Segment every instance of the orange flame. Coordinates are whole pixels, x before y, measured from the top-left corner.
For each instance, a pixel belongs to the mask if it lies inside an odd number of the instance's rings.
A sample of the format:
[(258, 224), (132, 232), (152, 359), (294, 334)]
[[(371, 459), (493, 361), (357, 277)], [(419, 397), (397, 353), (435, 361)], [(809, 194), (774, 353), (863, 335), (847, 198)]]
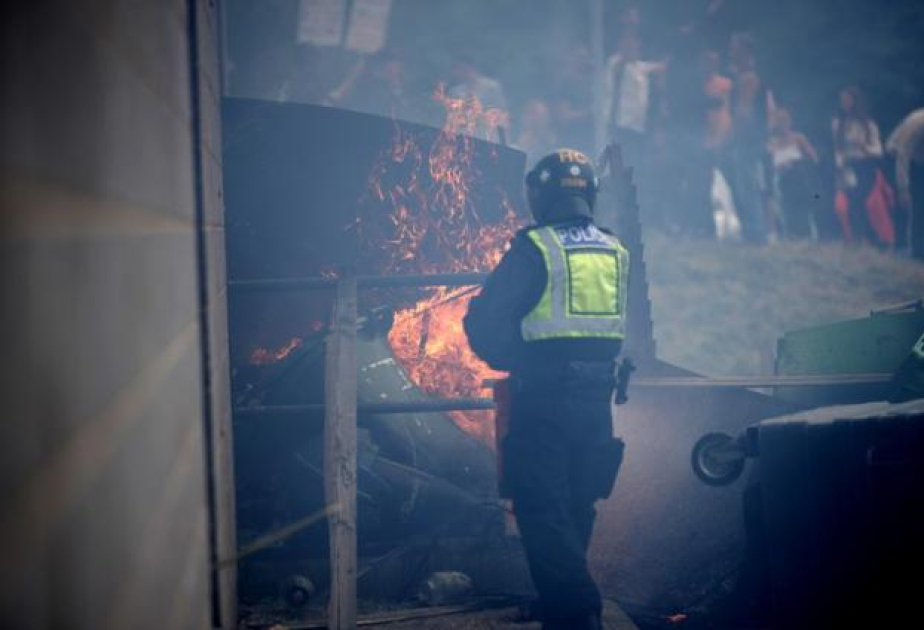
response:
[(253, 351), (249, 358), (250, 365), (268, 365), (282, 360), (289, 356), (293, 351), (301, 347), (304, 343), (302, 337), (293, 337), (287, 342), (275, 350), (271, 350), (264, 348), (258, 348)]
[[(483, 128), (494, 129), (505, 122), (505, 112), (483, 108), (476, 99), (465, 100), (449, 98), (441, 85), (433, 96), (446, 110), (445, 124), (430, 149), (423, 148), (414, 133), (397, 124), (392, 144), (380, 157), (369, 175), (367, 193), (360, 201), (363, 211), (348, 228), (354, 230), (368, 252), (374, 252), (376, 267), (383, 273), (489, 272), (498, 263), (520, 223), (514, 207), (501, 195), (503, 218), (498, 223), (484, 223), (469, 192), (480, 174), (475, 163), (476, 137)], [(435, 289), (429, 291), (411, 307), (397, 311), (388, 339), (395, 356), (413, 382), (425, 393), (440, 398), (484, 396), (484, 380), (503, 377), (479, 360), (470, 349), (461, 322), (476, 288), (458, 289)], [(491, 411), (464, 411), (449, 414), (461, 429), (493, 446), (495, 440)], [(276, 350), (256, 349), (250, 357), (250, 364), (261, 365), (282, 360), (303, 343), (301, 338), (294, 338)], [(322, 270), (323, 277), (337, 277), (333, 270)], [(375, 212), (384, 206), (388, 213)]]
[[(358, 232), (361, 241), (369, 248), (385, 255), (386, 261), (377, 261), (377, 267), (386, 273), (425, 273), (488, 270), (498, 261), (504, 245), (515, 230), (515, 213), (507, 200), (503, 201), (506, 214), (501, 227), (485, 224), (471, 196), (471, 187), (481, 174), (475, 164), (476, 140), (472, 135), (483, 125), (495, 123), (502, 114), (492, 109), (484, 110), (476, 99), (461, 100), (447, 97), (441, 85), (433, 96), (446, 112), (445, 124), (430, 148), (422, 147), (413, 131), (397, 125), (391, 147), (381, 155), (369, 176), (366, 196), (360, 202), (365, 208), (364, 216), (350, 227)], [(378, 211), (382, 204), (387, 208), (387, 215)], [(490, 233), (496, 233), (495, 238), (487, 238)]]
[[(472, 295), (460, 296), (461, 291), (450, 292), (443, 289), (412, 307), (398, 312), (388, 338), (397, 359), (413, 382), (423, 391), (432, 395), (445, 398), (476, 397), (483, 394), (485, 379), (504, 377), (502, 373), (495, 372), (477, 358), (468, 346), (461, 322)], [(460, 428), (490, 444), (493, 440), (494, 430), (490, 412), (480, 411), (458, 411), (449, 413)]]
[[(393, 210), (390, 216), (395, 236), (386, 243), (392, 254), (388, 269), (393, 272), (490, 271), (498, 263), (520, 222), (512, 205), (502, 197), (504, 216), (499, 223), (484, 223), (470, 196), (471, 187), (480, 175), (475, 164), (475, 135), (482, 125), (495, 126), (501, 120), (496, 110), (483, 110), (477, 100), (452, 99), (439, 87), (434, 97), (446, 110), (446, 122), (437, 139), (426, 154), (411, 136), (399, 130), (387, 159), (380, 161), (370, 178), (370, 190), (375, 198), (391, 203)], [(480, 361), (469, 348), (462, 324), (462, 319), (475, 289), (435, 289), (413, 306), (397, 312), (388, 338), (396, 358), (416, 385), (427, 394), (444, 398), (484, 396), (484, 380), (503, 376)], [(464, 411), (449, 414), (460, 428), (492, 445), (494, 429), (490, 411)], [(394, 164), (411, 165), (411, 173), (388, 189), (383, 184), (390, 167), (389, 160)], [(423, 190), (419, 171), (425, 166), (428, 170), (432, 188)], [(440, 255), (433, 257), (434, 248)]]

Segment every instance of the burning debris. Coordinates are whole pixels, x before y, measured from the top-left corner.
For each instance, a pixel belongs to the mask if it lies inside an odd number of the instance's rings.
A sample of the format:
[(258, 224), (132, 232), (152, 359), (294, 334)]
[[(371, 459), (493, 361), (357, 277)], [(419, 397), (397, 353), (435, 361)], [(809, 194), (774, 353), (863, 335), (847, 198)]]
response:
[[(242, 174), (229, 180), (229, 273), (236, 286), (231, 311), (233, 351), (239, 538), (245, 541), (322, 508), (322, 427), (316, 422), (324, 402), (323, 377), (325, 331), (331, 294), (322, 280), (347, 267), (360, 276), (431, 276), (486, 272), (496, 264), (521, 222), (517, 206), (524, 166), (522, 153), (466, 136), (468, 125), (494, 124), (476, 103), (437, 97), (447, 108), (446, 125), (436, 129), (325, 108), (240, 101), (229, 102), (233, 143), (225, 158), (228, 170)], [(360, 560), (371, 564), (360, 585), (377, 596), (398, 597), (421, 580), (416, 567), (439, 570), (441, 556), (480, 584), (508, 590), (527, 581), (520, 550), (504, 537), (503, 512), (497, 504), (495, 456), (491, 453), (493, 426), (488, 412), (439, 412), (440, 399), (476, 399), (466, 408), (483, 409), (483, 381), (496, 375), (470, 353), (462, 327), (462, 317), (477, 285), (422, 289), (414, 282), (393, 281), (360, 292), (357, 349), (359, 422), (357, 483)], [(281, 574), (296, 570), (324, 588), (325, 537), (308, 530), (286, 541), (278, 559), (270, 549), (247, 560), (244, 591), (256, 595)], [(489, 548), (506, 558), (503, 570), (471, 550)], [(427, 542), (435, 536), (454, 542), (443, 553)], [(409, 572), (406, 581), (387, 578), (394, 571)], [(284, 567), (287, 558), (298, 558), (305, 566)]]
[[(395, 123), (391, 145), (380, 153), (369, 175), (367, 188), (361, 198), (359, 215), (345, 228), (358, 236), (366, 265), (387, 274), (466, 272), (488, 272), (496, 265), (522, 221), (504, 191), (500, 190), (501, 220), (488, 221), (483, 218), (476, 184), (482, 175), (477, 160), (478, 141), (472, 136), (481, 128), (501, 125), (503, 112), (483, 108), (477, 99), (453, 99), (440, 86), (433, 97), (445, 110), (445, 124), (434, 139)], [(391, 291), (384, 299), (399, 306), (388, 339), (394, 355), (413, 383), (428, 395), (438, 398), (467, 398), (482, 395), (485, 380), (502, 376), (482, 363), (470, 350), (461, 323), (476, 287), (459, 288), (436, 288), (412, 293)], [(493, 444), (493, 426), (489, 411), (457, 411), (449, 413), (459, 427), (488, 444)], [(259, 347), (250, 354), (250, 365), (265, 365), (285, 358), (304, 341), (297, 336), (274, 350)], [(332, 273), (327, 269), (321, 276), (330, 277)]]
[(480, 142), (469, 135), (481, 125), (494, 123), (494, 110), (483, 110), (476, 99), (464, 100), (450, 98), (439, 88), (434, 97), (445, 109), (445, 124), (434, 139), (425, 138), (414, 130), (396, 123), (391, 146), (380, 154), (368, 178), (367, 190), (360, 200), (360, 213), (352, 225), (365, 249), (375, 258), (375, 267), (382, 273), (419, 273), (488, 271), (498, 262), (507, 242), (522, 223), (504, 191), (500, 191), (501, 221), (485, 221), (476, 185), (482, 177), (476, 157)]
[[(395, 236), (367, 241), (371, 246), (385, 242), (386, 270), (393, 273), (415, 273), (489, 271), (496, 265), (521, 222), (513, 206), (502, 193), (503, 215), (501, 222), (484, 222), (479, 211), (473, 184), (480, 176), (475, 158), (475, 135), (481, 127), (495, 127), (502, 122), (499, 110), (483, 109), (477, 99), (451, 99), (440, 86), (433, 96), (445, 109), (445, 124), (430, 147), (423, 147), (415, 136), (397, 129), (392, 147), (383, 154), (369, 178), (369, 196), (364, 201), (360, 224), (372, 213), (386, 211)], [(445, 398), (478, 396), (486, 379), (499, 377), (470, 351), (461, 321), (474, 290), (441, 288), (431, 290), (413, 306), (399, 310), (388, 338), (394, 354), (412, 381), (428, 395)], [(459, 427), (489, 444), (493, 442), (493, 428), (488, 411), (457, 411), (450, 414)], [(421, 177), (425, 168), (430, 178)], [(366, 232), (366, 240), (374, 235)]]
[(302, 347), (304, 343), (303, 337), (293, 337), (287, 342), (275, 350), (271, 350), (264, 348), (258, 348), (254, 350), (249, 359), (249, 364), (257, 366), (264, 365), (268, 365), (285, 359), (295, 350)]
[[(397, 359), (413, 382), (424, 392), (433, 396), (448, 398), (476, 397), (483, 392), (485, 379), (501, 376), (477, 358), (468, 346), (461, 322), (472, 292), (461, 290), (450, 291), (438, 290), (435, 295), (423, 300), (413, 307), (398, 312), (388, 339)], [(493, 444), (494, 429), (490, 411), (454, 411), (449, 414), (460, 428), (489, 444)]]

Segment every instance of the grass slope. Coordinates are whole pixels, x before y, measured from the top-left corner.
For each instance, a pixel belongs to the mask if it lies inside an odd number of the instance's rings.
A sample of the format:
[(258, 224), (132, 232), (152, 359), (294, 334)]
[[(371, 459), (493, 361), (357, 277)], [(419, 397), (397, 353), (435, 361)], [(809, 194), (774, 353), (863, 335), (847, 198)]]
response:
[(707, 375), (722, 376), (770, 373), (777, 338), (787, 331), (835, 321), (867, 316), (870, 310), (924, 297), (924, 265), (865, 247), (804, 242), (787, 242), (761, 247), (725, 242), (708, 242), (671, 237), (658, 233), (647, 233), (645, 251), (659, 358)]

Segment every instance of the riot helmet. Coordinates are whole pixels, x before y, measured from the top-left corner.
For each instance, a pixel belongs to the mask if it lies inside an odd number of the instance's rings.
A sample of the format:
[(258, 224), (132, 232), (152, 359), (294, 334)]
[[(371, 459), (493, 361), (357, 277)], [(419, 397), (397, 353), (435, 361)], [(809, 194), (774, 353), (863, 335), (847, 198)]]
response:
[(539, 160), (526, 176), (527, 195), (530, 208), (537, 222), (543, 223), (570, 218), (576, 216), (592, 216), (599, 185), (591, 160), (582, 152), (572, 149), (563, 148), (553, 152)]

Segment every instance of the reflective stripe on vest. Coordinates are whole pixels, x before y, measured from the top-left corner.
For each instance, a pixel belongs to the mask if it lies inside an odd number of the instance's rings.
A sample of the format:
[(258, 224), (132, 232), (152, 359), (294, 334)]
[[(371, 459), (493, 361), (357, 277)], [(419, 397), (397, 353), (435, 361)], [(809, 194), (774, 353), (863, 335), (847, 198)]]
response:
[(627, 250), (614, 237), (604, 233), (593, 225), (554, 228), (549, 226), (530, 231), (528, 235), (542, 253), (548, 274), (546, 286), (540, 301), (521, 323), (522, 338), (526, 341), (568, 338), (624, 338), (629, 259)]

